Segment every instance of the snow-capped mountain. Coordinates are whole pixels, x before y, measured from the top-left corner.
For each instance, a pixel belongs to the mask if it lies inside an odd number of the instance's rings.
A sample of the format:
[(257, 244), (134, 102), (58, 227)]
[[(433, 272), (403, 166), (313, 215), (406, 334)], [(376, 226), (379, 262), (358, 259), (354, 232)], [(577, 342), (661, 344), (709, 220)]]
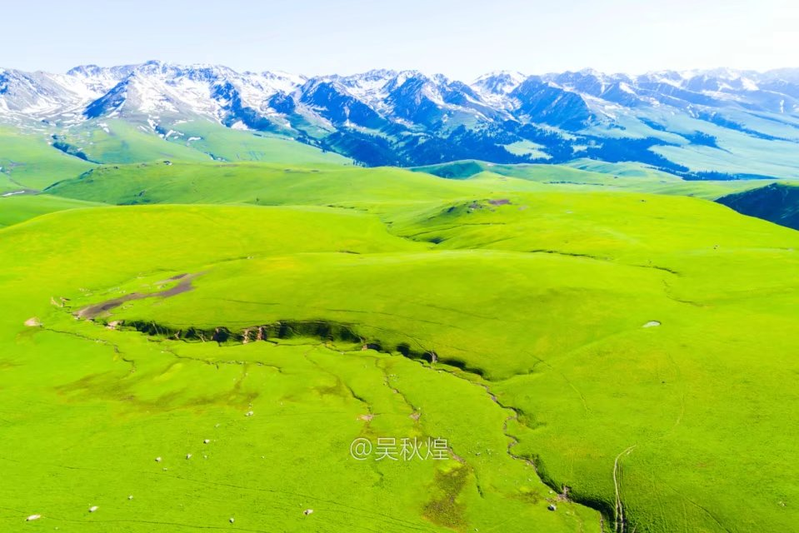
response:
[(710, 172), (775, 175), (779, 172), (754, 171), (761, 167), (794, 165), (792, 161), (764, 161), (764, 165), (742, 165), (740, 173), (732, 171), (738, 162), (750, 160), (762, 143), (799, 143), (799, 70), (786, 69), (764, 72), (720, 70), (690, 72), (659, 71), (637, 76), (601, 73), (593, 70), (526, 76), (516, 72), (493, 72), (468, 83), (414, 71), (373, 70), (359, 75), (306, 77), (277, 72), (238, 72), (223, 66), (205, 65), (182, 66), (153, 61), (141, 64), (105, 68), (92, 65), (78, 66), (63, 75), (0, 69), (0, 122), (28, 128), (75, 128), (115, 119), (127, 121), (158, 135), (184, 121), (203, 119), (229, 127), (283, 135), (344, 154), (369, 165), (389, 164), (418, 165), (468, 158), (500, 163), (559, 161), (583, 156), (615, 161), (637, 160), (691, 177)]

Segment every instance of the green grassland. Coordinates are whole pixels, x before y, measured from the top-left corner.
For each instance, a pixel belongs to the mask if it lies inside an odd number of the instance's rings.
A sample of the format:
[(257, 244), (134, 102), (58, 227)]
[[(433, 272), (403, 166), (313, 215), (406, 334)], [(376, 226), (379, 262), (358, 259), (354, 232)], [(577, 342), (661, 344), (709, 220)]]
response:
[(100, 122), (92, 121), (61, 134), (61, 138), (71, 146), (83, 153), (90, 160), (98, 163), (119, 164), (173, 160), (188, 162), (221, 161), (252, 161), (338, 165), (351, 164), (351, 160), (339, 155), (297, 142), (289, 138), (232, 129), (206, 120), (180, 121), (170, 125), (161, 125), (157, 132), (146, 122), (140, 123), (114, 119), (107, 119)]
[(10, 226), (45, 214), (61, 210), (92, 207), (98, 204), (47, 195), (25, 195), (14, 195), (7, 197), (0, 197), (0, 227)]
[(51, 187), (48, 192), (59, 196), (117, 204), (176, 203), (252, 203), (262, 205), (332, 205), (343, 201), (350, 205), (370, 205), (442, 200), (484, 190), (483, 186), (464, 186), (453, 181), (434, 179), (424, 175), (394, 168), (365, 169), (357, 167), (304, 166), (270, 165), (250, 163), (230, 164), (221, 163), (195, 164), (176, 163), (171, 165), (159, 163), (98, 168), (75, 179), (66, 180)]
[(102, 164), (115, 165), (172, 161), (201, 163), (215, 161), (253, 161), (294, 165), (315, 165), (321, 168), (351, 165), (352, 161), (342, 156), (283, 137), (231, 129), (203, 120), (181, 122), (162, 134), (157, 134), (150, 124), (108, 119), (103, 121), (90, 121), (80, 126), (68, 128), (58, 128), (42, 125), (26, 130), (9, 127), (0, 127), (0, 194), (23, 190), (40, 190), (59, 181), (75, 177)]
[(90, 160), (98, 163), (117, 164), (163, 160), (176, 160), (201, 162), (212, 160), (209, 155), (178, 144), (165, 142), (162, 138), (154, 134), (148, 126), (117, 119), (107, 119), (100, 124), (88, 123), (61, 136), (65, 142), (79, 150)]
[[(565, 501), (557, 515), (546, 510), (549, 489), (539, 482), (532, 467), (507, 455), (503, 424), (512, 413), (492, 402), (483, 389), (447, 374), (440, 374), (399, 356), (323, 345), (318, 338), (222, 347), (207, 343), (155, 342), (136, 332), (115, 332), (91, 322), (76, 322), (68, 311), (82, 299), (105, 298), (125, 290), (129, 279), (139, 289), (182, 269), (197, 271), (254, 256), (379, 254), (421, 250), (427, 247), (390, 235), (376, 218), (348, 211), (292, 208), (154, 206), (143, 208), (103, 208), (48, 215), (4, 230), (2, 258), (15, 261), (2, 265), (11, 306), (3, 312), (3, 339), (12, 339), (13, 349), (3, 351), (2, 438), (8, 442), (34, 441), (3, 453), (2, 521), (12, 529), (22, 522), (18, 509), (45, 508), (44, 519), (29, 526), (70, 531), (188, 531), (201, 527), (251, 531), (438, 530), (469, 523), (484, 527), (508, 521), (509, 531), (525, 531), (527, 522), (538, 523), (552, 531), (599, 530), (594, 512)], [(431, 435), (459, 441), (457, 453), (481, 453), (472, 461), (357, 463), (348, 455), (350, 440), (365, 435), (408, 437)], [(19, 329), (20, 318), (34, 312), (43, 326)], [(47, 232), (49, 242), (29, 239), (32, 231)], [(105, 254), (100, 253), (113, 233), (119, 236)], [(487, 483), (488, 497), (480, 497), (477, 483)], [(470, 418), (457, 414), (463, 406), (469, 406)], [(86, 513), (92, 504), (101, 507), (97, 514)], [(137, 219), (137, 230), (130, 231), (130, 217)], [(70, 299), (66, 308), (59, 307), (62, 297)], [(35, 485), (37, 495), (22, 489)]]
[(39, 190), (62, 179), (74, 177), (94, 166), (92, 164), (61, 152), (49, 145), (46, 136), (40, 133), (20, 133), (19, 131), (0, 127), (0, 193), (25, 189)]
[[(745, 191), (772, 183), (761, 181), (686, 181), (670, 174), (629, 169), (626, 175), (619, 165), (607, 165), (601, 171), (587, 170), (561, 165), (537, 165), (493, 166), (489, 171), (475, 166), (473, 172), (456, 179), (432, 180), (424, 173), (388, 167), (365, 170), (358, 167), (324, 164), (313, 165), (245, 163), (171, 163), (157, 162), (132, 165), (100, 166), (76, 178), (64, 180), (48, 189), (48, 193), (76, 199), (118, 204), (179, 203), (252, 203), (262, 205), (318, 204), (331, 205), (339, 203), (384, 211), (388, 204), (451, 199), (478, 194), (545, 191), (594, 192), (626, 191), (716, 199), (736, 191)], [(448, 170), (463, 170), (462, 164), (453, 164)], [(610, 173), (614, 168), (620, 171), (618, 175)]]
[[(457, 181), (401, 170), (288, 164), (175, 162), (105, 166), (56, 184), (41, 196), (13, 198), (0, 239), (0, 442), (4, 484), (0, 484), (0, 529), (12, 531), (377, 531), (716, 532), (799, 531), (797, 348), (799, 282), (790, 274), (799, 268), (799, 234), (708, 201), (727, 185), (683, 181), (640, 168), (550, 167), (474, 169)], [(348, 451), (354, 438), (446, 438), (448, 461), (356, 461)], [(118, 304), (95, 314), (80, 310), (117, 299)]]
[(171, 126), (173, 133), (167, 136), (167, 140), (176, 144), (183, 145), (208, 154), (217, 160), (234, 161), (255, 161), (269, 163), (301, 162), (308, 165), (337, 165), (352, 164), (351, 160), (343, 156), (294, 141), (288, 137), (232, 129), (204, 120), (195, 120), (175, 124)]
[(464, 161), (417, 168), (413, 170), (451, 179), (463, 180), (479, 178), (482, 174), (488, 174), (513, 178), (550, 185), (556, 185), (565, 190), (596, 191), (617, 190), (700, 197), (714, 200), (723, 196), (764, 186), (777, 181), (791, 181), (789, 180), (728, 180), (686, 181), (674, 175), (637, 163), (610, 163), (586, 159), (579, 159), (562, 165), (532, 164), (503, 165), (476, 161)]

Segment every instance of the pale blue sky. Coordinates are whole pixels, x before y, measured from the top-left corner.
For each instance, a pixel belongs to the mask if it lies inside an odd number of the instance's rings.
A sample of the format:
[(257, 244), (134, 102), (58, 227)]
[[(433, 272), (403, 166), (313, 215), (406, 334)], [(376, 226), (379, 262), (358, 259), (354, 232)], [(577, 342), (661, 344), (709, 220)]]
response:
[(794, 0), (672, 0), (668, 1), (510, 0), (405, 0), (401, 2), (352, 0), (217, 1), (159, 0), (31, 0), (7, 2), (0, 9), (0, 67), (62, 72), (78, 64), (94, 63), (106, 66), (155, 59), (179, 63), (220, 63), (239, 70), (282, 70), (304, 74), (353, 73), (375, 68), (418, 69), (468, 80), (486, 71), (506, 69), (530, 74), (592, 67), (604, 71), (636, 73), (650, 70), (724, 67), (762, 69), (799, 66), (799, 3)]

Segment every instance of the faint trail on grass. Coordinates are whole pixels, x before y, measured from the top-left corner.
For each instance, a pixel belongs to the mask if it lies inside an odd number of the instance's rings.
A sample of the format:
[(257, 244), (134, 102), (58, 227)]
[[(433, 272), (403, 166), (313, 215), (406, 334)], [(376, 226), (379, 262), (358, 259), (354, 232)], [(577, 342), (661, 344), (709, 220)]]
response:
[(559, 375), (579, 397), (582, 403), (584, 409), (586, 413), (590, 412), (587, 402), (584, 396), (580, 390), (572, 383), (564, 373), (555, 367), (545, 360), (532, 354), (527, 353), (528, 356), (536, 360), (540, 363), (546, 366)]
[(621, 492), (620, 488), (621, 482), (621, 469), (620, 460), (623, 456), (628, 455), (634, 450), (637, 445), (632, 445), (617, 455), (614, 461), (613, 479), (615, 494), (614, 527), (614, 531), (620, 533), (625, 533), (626, 519), (624, 513), (624, 509), (621, 497)]
[(660, 439), (665, 438), (673, 432), (680, 424), (684, 416), (686, 408), (685, 395), (685, 384), (682, 377), (682, 373), (680, 368), (670, 353), (666, 351), (666, 355), (676, 371), (677, 377), (677, 383), (679, 383), (680, 389), (680, 411), (672, 427), (665, 433), (657, 438)]
[(659, 483), (660, 483), (678, 495), (682, 499), (697, 508), (705, 514), (724, 531), (727, 533), (732, 533), (732, 531), (728, 528), (711, 512), (706, 508), (693, 500), (685, 496), (684, 493), (676, 489), (664, 481), (660, 478), (658, 478)]

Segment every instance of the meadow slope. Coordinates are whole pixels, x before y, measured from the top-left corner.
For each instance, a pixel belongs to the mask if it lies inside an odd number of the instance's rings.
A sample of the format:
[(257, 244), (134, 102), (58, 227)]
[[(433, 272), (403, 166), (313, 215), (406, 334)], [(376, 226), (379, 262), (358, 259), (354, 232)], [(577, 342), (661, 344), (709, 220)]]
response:
[[(13, 444), (0, 455), (7, 481), (0, 488), (0, 523), (6, 529), (81, 531), (377, 531), (517, 531), (728, 532), (799, 531), (796, 449), (799, 398), (795, 389), (799, 283), (788, 274), (799, 267), (799, 234), (702, 199), (622, 190), (597, 190), (486, 173), (458, 181), (392, 169), (155, 163), (101, 168), (50, 187), (48, 193), (81, 201), (149, 205), (93, 206), (55, 211), (0, 228), (0, 289), (7, 298), (0, 320), (0, 441)], [(355, 461), (348, 450), (354, 438), (446, 438), (448, 461)]]

